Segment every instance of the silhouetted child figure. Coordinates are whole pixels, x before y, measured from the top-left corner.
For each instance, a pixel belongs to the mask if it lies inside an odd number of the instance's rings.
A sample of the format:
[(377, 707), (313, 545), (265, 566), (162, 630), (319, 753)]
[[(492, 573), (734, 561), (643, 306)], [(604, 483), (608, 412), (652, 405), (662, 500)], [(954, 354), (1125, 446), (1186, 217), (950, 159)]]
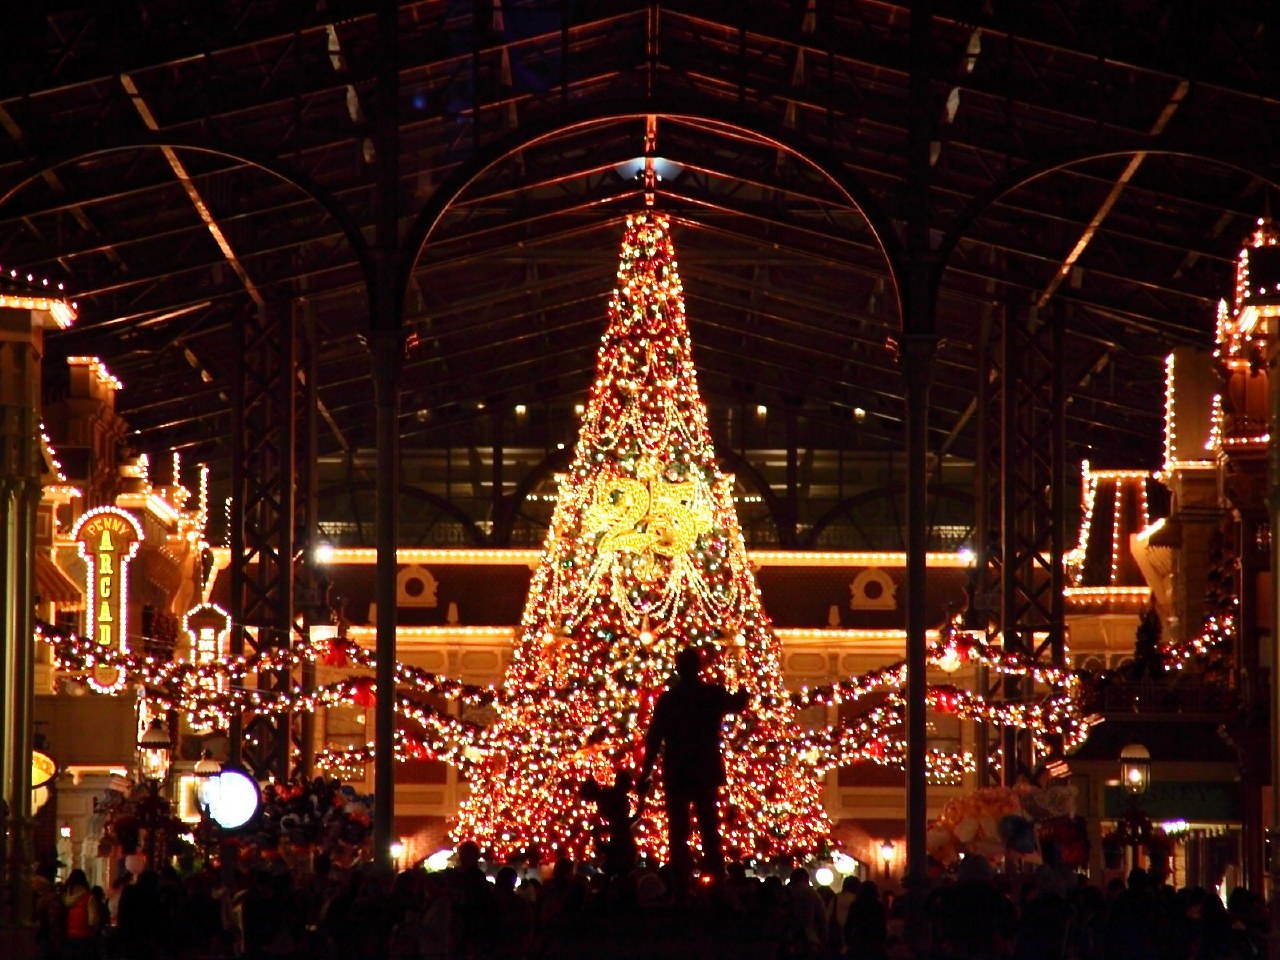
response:
[(608, 876), (626, 875), (636, 866), (637, 850), (631, 830), (632, 825), (639, 819), (639, 808), (632, 814), (630, 796), (633, 786), (632, 774), (624, 769), (616, 774), (613, 785), (608, 787), (601, 786), (594, 778), (589, 778), (582, 787), (581, 794), (583, 798), (596, 804), (603, 823), (603, 838), (597, 833), (597, 849), (603, 854), (603, 869)]

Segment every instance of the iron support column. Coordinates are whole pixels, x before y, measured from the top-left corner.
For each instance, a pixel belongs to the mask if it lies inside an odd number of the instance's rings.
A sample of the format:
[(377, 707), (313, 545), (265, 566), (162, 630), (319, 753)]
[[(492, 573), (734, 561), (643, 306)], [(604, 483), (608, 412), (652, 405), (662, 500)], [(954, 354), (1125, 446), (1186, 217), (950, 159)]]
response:
[(1277, 787), (1277, 778), (1280, 772), (1280, 666), (1278, 615), (1280, 608), (1280, 533), (1280, 386), (1277, 382), (1280, 368), (1280, 338), (1272, 331), (1269, 347), (1268, 379), (1269, 427), (1267, 486), (1268, 531), (1271, 575), (1268, 580), (1270, 618), (1268, 642), (1270, 646), (1269, 709), (1269, 723), (1271, 801), (1266, 842), (1263, 849), (1268, 852), (1267, 862), (1263, 865), (1271, 881), (1269, 903), (1271, 920), (1267, 954), (1270, 960), (1280, 960), (1280, 791)]
[(906, 837), (907, 841), (908, 943), (917, 952), (924, 946), (927, 873), (926, 832), (926, 627), (928, 444), (928, 394), (936, 348), (933, 273), (930, 227), (931, 146), (934, 122), (931, 89), (931, 54), (932, 0), (912, 0), (910, 7), (910, 41), (908, 91), (907, 179), (903, 205), (906, 216), (906, 250), (902, 353), (906, 401), (907, 469), (907, 557), (906, 586), (907, 702)]
[[(317, 504), (318, 470), (318, 367), (314, 309), (308, 301), (297, 304), (296, 331), (298, 339), (298, 363), (292, 383), (296, 392), (295, 413), (297, 418), (294, 495), (295, 499), (292, 572), (305, 585), (306, 603), (303, 611), (301, 634), (294, 639), (306, 649), (311, 645), (310, 628), (316, 615), (329, 618), (324, 576), (315, 563), (318, 525)], [(293, 732), (297, 756), (296, 771), (300, 778), (309, 780), (314, 776), (315, 742), (315, 713), (304, 709), (296, 715), (297, 724)], [(313, 694), (316, 684), (316, 662), (309, 657), (301, 664), (298, 686), (304, 694)], [(295, 600), (300, 591), (295, 587)]]
[(917, 935), (923, 922), (923, 900), (926, 877), (926, 768), (927, 746), (926, 707), (927, 679), (927, 614), (926, 607), (927, 561), (928, 395), (937, 340), (931, 334), (908, 336), (905, 342), (903, 362), (906, 388), (907, 470), (907, 573), (906, 592), (907, 684), (906, 726), (907, 754), (906, 838), (907, 842), (907, 877), (913, 930)]
[(504, 436), (505, 414), (505, 397), (489, 399), (492, 461), (491, 468), (490, 544), (496, 546), (509, 545), (515, 518), (508, 515), (504, 493), (504, 465), (505, 451)]
[[(294, 381), (298, 375), (293, 306), (286, 298), (273, 297), (238, 317), (239, 367), (233, 393), (230, 603), (232, 655), (237, 657), (292, 646), (294, 639), (294, 486), (297, 455)], [(289, 714), (266, 708), (246, 707), (233, 715), (229, 733), (231, 763), (244, 765), (258, 780), (288, 780), (292, 771), (292, 743)], [(258, 671), (255, 682), (268, 703), (293, 693), (292, 672), (286, 668)]]
[[(979, 333), (975, 413), (976, 433), (978, 440), (975, 483), (974, 565), (971, 574), (973, 596), (968, 613), (969, 627), (982, 631), (984, 641), (991, 642), (993, 635), (992, 624), (993, 600), (997, 595), (1001, 559), (996, 538), (1000, 513), (999, 486), (1000, 447), (999, 440), (999, 403), (1001, 383), (993, 374), (1001, 369), (993, 357), (999, 350), (999, 339), (992, 321), (992, 310), (989, 306), (983, 310)], [(999, 733), (986, 723), (977, 723), (975, 733), (975, 781), (980, 788), (995, 785), (1000, 779), (996, 768), (991, 762), (994, 745), (999, 743)], [(1002, 680), (993, 681), (986, 666), (977, 666), (975, 673), (975, 686), (980, 693), (989, 699), (997, 698), (1002, 688)]]
[(390, 867), (394, 809), (394, 744), (396, 632), (397, 514), (399, 487), (399, 385), (398, 380), (402, 342), (400, 331), (375, 331), (372, 343), (376, 409), (377, 474), (376, 541), (377, 553), (375, 589), (376, 609), (376, 676), (374, 786), (374, 861)]
[(377, 58), (375, 148), (376, 152), (375, 237), (371, 299), (371, 347), (376, 410), (377, 477), (375, 598), (377, 602), (374, 806), (373, 840), (375, 865), (392, 870), (391, 846), (394, 824), (394, 720), (396, 707), (395, 672), (397, 615), (395, 587), (400, 458), (399, 453), (399, 373), (404, 344), (399, 247), (399, 180), (398, 107), (399, 85), (397, 48), (399, 4), (394, 0), (378, 0), (375, 50)]
[[(1063, 334), (1066, 320), (1061, 303), (1039, 309), (1014, 296), (1006, 305), (997, 379), (999, 394), (999, 628), (1005, 653), (1060, 667), (1065, 665), (1063, 543), (1065, 535), (1065, 378), (1063, 368)], [(1013, 725), (1002, 728), (1002, 780), (1007, 787), (1015, 784), (1020, 772), (1031, 773), (1041, 758), (1033, 730)], [(1000, 686), (1006, 702), (1029, 702), (1037, 695), (1033, 677), (1007, 675)], [(1061, 749), (1057, 738), (1040, 737), (1039, 747), (1048, 754)]]
[(785, 468), (786, 526), (784, 531), (785, 539), (781, 545), (791, 549), (795, 548), (799, 540), (798, 532), (799, 526), (799, 413), (802, 403), (801, 398), (784, 396), (782, 400), (785, 422), (786, 463)]

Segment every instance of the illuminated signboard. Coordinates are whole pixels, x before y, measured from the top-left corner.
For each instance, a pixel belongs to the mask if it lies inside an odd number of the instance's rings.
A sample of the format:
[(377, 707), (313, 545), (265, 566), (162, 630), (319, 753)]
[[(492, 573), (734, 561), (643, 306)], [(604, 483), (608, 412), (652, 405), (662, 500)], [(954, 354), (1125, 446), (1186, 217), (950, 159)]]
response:
[[(214, 664), (221, 662), (227, 655), (231, 622), (229, 614), (216, 604), (202, 603), (190, 609), (183, 617), (183, 628), (189, 640), (191, 661), (197, 665)], [(202, 699), (206, 700), (226, 690), (228, 681), (224, 674), (197, 672), (189, 681), (198, 687)], [(196, 711), (188, 716), (189, 725), (198, 732), (210, 730), (218, 725), (218, 716), (207, 711)]]
[(58, 772), (58, 766), (51, 756), (37, 750), (33, 750), (32, 755), (31, 781), (32, 797), (32, 811), (36, 812), (46, 803), (49, 797), (49, 784)]
[[(87, 566), (86, 589), (86, 633), (102, 647), (123, 653), (128, 651), (127, 614), (128, 567), (144, 537), (142, 529), (132, 515), (115, 507), (100, 507), (81, 515), (71, 533)], [(119, 668), (97, 664), (88, 678), (91, 686), (104, 693), (117, 691), (123, 687), (126, 675)]]
[(46, 786), (58, 772), (57, 764), (49, 755), (37, 750), (32, 750), (31, 786), (33, 790)]

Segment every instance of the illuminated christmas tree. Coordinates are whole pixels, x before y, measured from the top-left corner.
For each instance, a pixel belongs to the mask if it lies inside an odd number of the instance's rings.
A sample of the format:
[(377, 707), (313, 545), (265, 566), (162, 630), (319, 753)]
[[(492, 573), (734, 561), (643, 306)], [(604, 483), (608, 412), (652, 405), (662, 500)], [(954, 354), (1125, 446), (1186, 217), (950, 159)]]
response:
[[(701, 648), (709, 676), (751, 695), (751, 704), (724, 734), (728, 786), (722, 790), (721, 820), (728, 857), (768, 859), (814, 851), (826, 841), (830, 825), (822, 808), (813, 750), (804, 743), (795, 708), (783, 686), (780, 649), (749, 566), (732, 496), (732, 478), (719, 472), (693, 365), (681, 286), (666, 218), (649, 213), (629, 217), (597, 370), (571, 469), (563, 480), (540, 564), (532, 580), (512, 663), (495, 703), (496, 719), (472, 753), (469, 793), (454, 828), (455, 840), (474, 839), (499, 861), (527, 855), (587, 857), (596, 811), (580, 794), (585, 781), (611, 783), (617, 770), (638, 770), (654, 702), (673, 672), (675, 653), (686, 644)], [(660, 776), (635, 833), (642, 854), (667, 859)]]

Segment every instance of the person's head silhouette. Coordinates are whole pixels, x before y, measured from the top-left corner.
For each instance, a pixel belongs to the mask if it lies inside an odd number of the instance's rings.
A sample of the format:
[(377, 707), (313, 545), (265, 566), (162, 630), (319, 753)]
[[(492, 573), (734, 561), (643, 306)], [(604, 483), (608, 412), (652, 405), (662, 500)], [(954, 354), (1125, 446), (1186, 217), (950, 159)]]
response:
[(683, 680), (693, 680), (699, 676), (702, 666), (702, 658), (699, 649), (690, 645), (681, 649), (677, 654), (675, 660), (675, 669), (678, 676)]

